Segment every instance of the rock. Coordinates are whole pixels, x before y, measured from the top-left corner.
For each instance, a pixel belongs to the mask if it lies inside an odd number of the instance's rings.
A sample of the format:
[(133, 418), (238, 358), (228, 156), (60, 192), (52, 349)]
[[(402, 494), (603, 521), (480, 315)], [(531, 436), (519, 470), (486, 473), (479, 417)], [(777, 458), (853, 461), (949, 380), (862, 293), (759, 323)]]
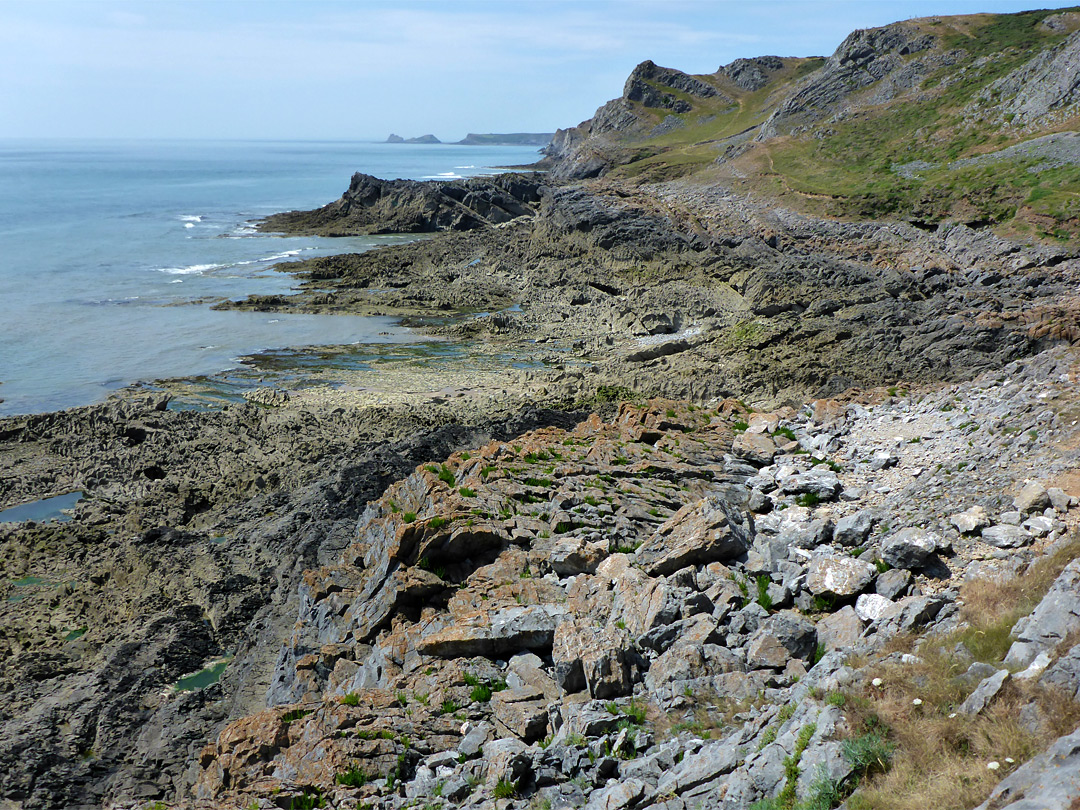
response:
[(779, 488), (786, 494), (811, 494), (823, 501), (834, 500), (842, 489), (838, 476), (822, 464), (805, 473), (793, 475), (784, 480)]
[(913, 630), (928, 623), (936, 618), (951, 600), (941, 595), (932, 596), (909, 596), (898, 603), (901, 607), (899, 623), (902, 630)]
[(900, 568), (895, 568), (878, 575), (875, 584), (875, 592), (890, 600), (895, 600), (904, 595), (908, 588), (912, 579), (910, 571)]
[(555, 605), (537, 606), (507, 607), (492, 614), (486, 614), (474, 624), (459, 623), (442, 629), (420, 639), (416, 647), (422, 654), (449, 658), (479, 655), (494, 656), (507, 653), (515, 653), (523, 649), (546, 647), (552, 643), (556, 627), (565, 613), (565, 609)]
[(610, 785), (592, 794), (584, 810), (621, 810), (637, 805), (649, 790), (647, 784), (640, 779), (631, 778)]
[(957, 710), (960, 714), (975, 715), (981, 713), (995, 696), (999, 693), (1010, 675), (1008, 670), (1002, 669), (995, 674), (984, 679), (961, 705)]
[(783, 669), (792, 658), (801, 659), (807, 661), (811, 660), (816, 648), (817, 634), (814, 625), (793, 611), (784, 611), (771, 616), (765, 620), (750, 642), (747, 649), (747, 661), (750, 666), (756, 668)]
[(750, 544), (748, 520), (734, 504), (734, 496), (723, 493), (710, 496), (682, 508), (663, 524), (656, 531), (637, 551), (636, 561), (646, 573), (653, 577), (672, 573), (686, 566), (733, 559), (746, 552)]
[(510, 733), (526, 742), (533, 742), (545, 736), (548, 726), (547, 699), (541, 690), (526, 687), (511, 688), (494, 693), (491, 699), (491, 707), (496, 720)]
[(1046, 488), (1039, 481), (1032, 481), (1024, 486), (1013, 502), (1014, 507), (1023, 514), (1029, 514), (1033, 512), (1040, 512), (1051, 504)]
[(816, 624), (818, 643), (828, 651), (837, 650), (842, 650), (852, 647), (862, 635), (864, 624), (851, 605), (846, 605), (839, 610), (825, 616)]
[(736, 436), (732, 444), (732, 452), (738, 457), (746, 460), (758, 466), (764, 466), (772, 464), (777, 449), (771, 438), (761, 433), (752, 433), (748, 431)]
[(1080, 795), (1080, 729), (1060, 738), (1050, 746), (1048, 750), (1030, 760), (1000, 782), (991, 793), (987, 801), (980, 805), (977, 810), (1027, 810), (1034, 808), (1041, 810), (1073, 810)]
[(1013, 637), (1017, 639), (1011, 646), (1004, 660), (1005, 665), (1012, 667), (1025, 667), (1041, 652), (1052, 652), (1071, 633), (1080, 632), (1080, 560), (1073, 560), (1063, 571), (1044, 598), (1030, 615), (1020, 620), (1013, 629)]
[(480, 753), (487, 741), (492, 738), (493, 732), (492, 724), (485, 722), (480, 722), (468, 729), (462, 737), (457, 749), (459, 753), (467, 757), (473, 757)]
[(1022, 528), (1030, 532), (1033, 537), (1038, 538), (1043, 537), (1050, 533), (1054, 527), (1054, 520), (1042, 515), (1036, 515), (1023, 522)]
[(940, 540), (940, 536), (916, 527), (910, 527), (901, 530), (886, 540), (882, 547), (881, 557), (887, 563), (895, 568), (910, 569), (919, 568), (936, 549)]
[(561, 538), (555, 543), (552, 549), (550, 559), (552, 570), (561, 577), (570, 576), (581, 573), (593, 573), (606, 554), (605, 544), (587, 542), (583, 537), (571, 537)]
[(680, 763), (666, 773), (657, 785), (656, 791), (657, 795), (682, 795), (702, 785), (713, 782), (719, 777), (732, 772), (743, 761), (738, 746), (734, 743), (723, 740), (708, 743), (695, 753), (687, 754)]
[(1041, 682), (1059, 688), (1076, 699), (1080, 701), (1080, 643), (1072, 647), (1046, 670)]
[(840, 545), (850, 547), (862, 545), (866, 540), (877, 519), (876, 511), (865, 509), (839, 519), (836, 523), (833, 533), (833, 540)]
[(978, 532), (990, 525), (990, 522), (985, 508), (981, 506), (973, 506), (964, 511), (951, 515), (949, 520), (957, 529), (962, 534), (969, 534)]
[(565, 692), (576, 692), (586, 688), (592, 697), (599, 699), (628, 694), (632, 688), (630, 659), (631, 641), (627, 632), (615, 627), (600, 629), (589, 619), (578, 618), (560, 624), (555, 632), (552, 656), (555, 664), (555, 680)]
[(855, 611), (859, 618), (865, 621), (878, 621), (891, 618), (899, 614), (901, 609), (899, 605), (878, 594), (862, 594), (857, 599), (855, 605)]
[(531, 758), (528, 754), (528, 747), (518, 739), (510, 738), (501, 738), (485, 743), (483, 747), (483, 757), (487, 765), (487, 783), (493, 785), (501, 780), (518, 781), (531, 770)]
[(1055, 487), (1047, 488), (1047, 496), (1054, 510), (1060, 514), (1065, 514), (1068, 510), (1070, 502), (1070, 497), (1063, 489)]
[(999, 548), (1016, 548), (1029, 544), (1033, 538), (1031, 534), (1026, 530), (1018, 526), (1003, 524), (983, 529), (981, 535), (982, 541)]
[(811, 560), (807, 576), (807, 586), (811, 592), (817, 595), (831, 595), (842, 598), (853, 596), (865, 590), (872, 582), (877, 572), (872, 565), (848, 556), (836, 556), (824, 554), (816, 554)]

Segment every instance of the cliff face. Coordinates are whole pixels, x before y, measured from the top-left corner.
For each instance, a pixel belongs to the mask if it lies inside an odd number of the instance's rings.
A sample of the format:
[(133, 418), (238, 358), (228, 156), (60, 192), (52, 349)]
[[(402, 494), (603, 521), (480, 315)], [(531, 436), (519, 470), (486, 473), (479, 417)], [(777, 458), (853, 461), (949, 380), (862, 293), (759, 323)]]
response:
[[(1080, 238), (1080, 155), (1055, 151), (1044, 163), (1022, 163), (1004, 150), (1032, 138), (1077, 128), (1080, 110), (1080, 10), (1070, 9), (1006, 15), (924, 18), (851, 33), (828, 59), (765, 58), (735, 61), (712, 74), (692, 76), (645, 61), (628, 78), (622, 96), (603, 105), (592, 119), (557, 134), (545, 151), (553, 176), (564, 181), (601, 176), (658, 180), (693, 174), (812, 213), (864, 219), (882, 217), (934, 222), (953, 220), (993, 225), (1012, 236), (1073, 240)], [(1001, 164), (992, 174), (971, 172), (969, 159)]]

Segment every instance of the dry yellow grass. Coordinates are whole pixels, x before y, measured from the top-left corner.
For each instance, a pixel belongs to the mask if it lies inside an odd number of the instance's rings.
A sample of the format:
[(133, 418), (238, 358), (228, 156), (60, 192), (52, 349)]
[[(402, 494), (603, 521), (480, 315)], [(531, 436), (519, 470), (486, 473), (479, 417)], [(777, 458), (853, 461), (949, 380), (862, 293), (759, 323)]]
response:
[[(971, 659), (956, 647), (960, 642), (979, 659), (999, 664), (1008, 648), (1009, 633), (1015, 621), (1032, 610), (1068, 562), (1080, 555), (1080, 542), (1075, 541), (1054, 554), (1036, 561), (1021, 575), (1001, 583), (968, 583), (962, 588), (966, 629), (925, 640), (917, 649), (917, 660), (909, 665), (893, 661), (871, 671), (870, 676), (882, 678), (881, 687), (868, 686), (861, 694), (851, 696), (845, 708), (849, 723), (856, 730), (878, 722), (889, 729), (889, 741), (896, 747), (890, 770), (867, 780), (849, 801), (850, 810), (965, 810), (982, 802), (1002, 777), (1047, 747), (1056, 738), (1080, 726), (1080, 704), (1061, 692), (1040, 686), (1009, 681), (988, 708), (974, 718), (955, 712), (977, 683), (962, 677)], [(1034, 703), (1043, 722), (1029, 729), (1019, 721), (1021, 708)], [(915, 638), (908, 636), (892, 640), (890, 652), (915, 650)], [(986, 767), (991, 761), (1000, 763), (996, 771)]]

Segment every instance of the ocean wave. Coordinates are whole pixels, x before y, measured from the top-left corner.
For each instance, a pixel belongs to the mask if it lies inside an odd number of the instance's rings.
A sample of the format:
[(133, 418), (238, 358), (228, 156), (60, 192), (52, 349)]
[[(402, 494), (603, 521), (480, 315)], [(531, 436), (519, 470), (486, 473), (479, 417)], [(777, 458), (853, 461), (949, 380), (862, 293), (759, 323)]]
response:
[(474, 169), (477, 167), (474, 165), (467, 165), (463, 166), (459, 166), (453, 167), (457, 170), (464, 169)]
[(187, 228), (195, 228), (194, 223), (190, 222), (185, 222), (184, 227)]
[(192, 223), (202, 222), (203, 220), (202, 215), (182, 215), (178, 217), (180, 221)]
[(460, 179), (464, 179), (463, 176), (454, 172), (446, 172), (433, 175), (424, 176), (422, 179), (444, 180)]
[(291, 250), (269, 256), (256, 259), (235, 262), (233, 266), (245, 266), (269, 262), (277, 261), (294, 257), (300, 255), (301, 251), (312, 250), (315, 248), (303, 248), (299, 249)]
[(200, 274), (212, 270), (224, 268), (229, 265), (221, 264), (197, 264), (184, 267), (176, 267), (158, 268), (158, 272), (174, 275), (179, 275)]

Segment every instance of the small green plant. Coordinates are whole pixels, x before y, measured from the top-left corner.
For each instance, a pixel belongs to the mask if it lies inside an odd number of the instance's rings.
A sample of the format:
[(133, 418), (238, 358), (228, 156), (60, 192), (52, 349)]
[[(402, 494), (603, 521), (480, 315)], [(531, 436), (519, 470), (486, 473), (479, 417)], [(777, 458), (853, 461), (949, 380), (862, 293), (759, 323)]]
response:
[(441, 714), (452, 714), (462, 708), (452, 698), (446, 698), (441, 705)]
[(433, 517), (429, 522), (430, 528), (434, 529), (438, 529), (443, 527), (450, 523), (449, 519), (442, 517)]
[(476, 496), (476, 492), (470, 488), (462, 486), (464, 487), (459, 488), (459, 494), (463, 497), (471, 498)]
[(505, 778), (500, 778), (494, 787), (493, 792), (494, 797), (498, 799), (511, 799), (516, 798), (518, 791), (518, 786), (516, 782)]
[(405, 692), (400, 691), (396, 693), (396, 702), (403, 708), (407, 707), (408, 703), (408, 698)]
[(796, 441), (797, 439), (796, 435), (790, 427), (778, 427), (773, 436), (781, 436), (788, 439), (790, 441)]
[(370, 781), (370, 776), (361, 768), (355, 765), (350, 767), (345, 771), (335, 775), (335, 783), (343, 786), (357, 788), (362, 787)]
[(799, 494), (795, 499), (795, 503), (801, 507), (814, 507), (820, 503), (820, 498), (816, 493), (810, 492)]
[(418, 703), (424, 706), (429, 706), (429, 695), (426, 693), (417, 693), (415, 696)]
[(669, 418), (675, 418), (676, 416), (676, 410), (670, 408), (666, 410), (666, 416)]
[(438, 473), (438, 479), (452, 487), (456, 482), (452, 471), (443, 464)]
[(300, 795), (292, 797), (290, 801), (290, 810), (314, 810), (325, 807), (325, 800), (319, 788), (311, 786), (303, 787)]
[(307, 709), (293, 709), (282, 715), (281, 720), (284, 724), (289, 724), (303, 718), (312, 713), (313, 710)]
[(480, 678), (474, 674), (470, 672), (463, 673), (463, 681), (466, 686), (474, 687), (480, 684), (481, 682)]
[(827, 694), (825, 701), (827, 705), (842, 707), (847, 703), (847, 696), (842, 692), (835, 691)]
[(471, 689), (470, 698), (473, 702), (486, 703), (490, 701), (492, 696), (492, 691), (491, 687), (485, 684), (477, 684)]
[(402, 517), (405, 523), (413, 523), (416, 519), (416, 512), (405, 512)]
[(359, 705), (360, 701), (360, 694), (351, 691), (343, 696), (340, 701), (344, 705), (354, 707)]
[(745, 432), (749, 427), (748, 423), (740, 420), (734, 423), (732, 427), (734, 432)]
[(770, 610), (773, 606), (773, 601), (772, 596), (767, 592), (771, 583), (771, 578), (767, 575), (763, 574), (756, 577), (757, 602), (763, 609)]

